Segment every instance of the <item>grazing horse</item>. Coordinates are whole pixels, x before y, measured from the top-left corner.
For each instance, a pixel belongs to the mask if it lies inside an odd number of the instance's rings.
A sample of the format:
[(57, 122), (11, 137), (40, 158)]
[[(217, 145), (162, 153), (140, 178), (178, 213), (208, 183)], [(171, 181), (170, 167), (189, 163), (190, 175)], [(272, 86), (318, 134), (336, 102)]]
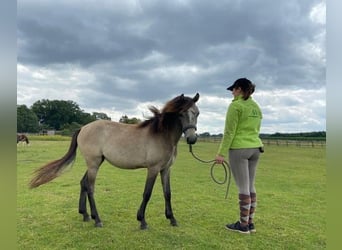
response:
[(27, 146), (29, 143), (29, 141), (27, 136), (23, 134), (17, 134), (17, 144), (20, 142), (26, 142)]
[(151, 195), (156, 178), (160, 173), (165, 202), (165, 217), (169, 219), (172, 226), (177, 226), (177, 222), (173, 214), (171, 203), (170, 174), (170, 168), (176, 158), (177, 150), (177, 145), (183, 132), (188, 144), (194, 144), (197, 139), (196, 130), (197, 118), (199, 114), (199, 110), (195, 103), (200, 99), (198, 93), (192, 98), (182, 95), (178, 96), (166, 103), (162, 110), (159, 110), (153, 106), (149, 108), (153, 115), (152, 117), (138, 124), (126, 124), (105, 120), (98, 120), (90, 123), (75, 132), (72, 138), (68, 152), (61, 158), (45, 165), (35, 171), (35, 175), (30, 182), (30, 187), (34, 188), (39, 186), (52, 180), (61, 174), (65, 168), (75, 160), (76, 152), (78, 146), (86, 162), (87, 170), (80, 182), (81, 189), (79, 201), (79, 213), (83, 215), (83, 221), (88, 221), (90, 218), (86, 207), (87, 197), (90, 205), (91, 218), (95, 220), (95, 227), (102, 227), (102, 223), (95, 204), (94, 191), (95, 180), (100, 166), (105, 159), (113, 165), (123, 169), (130, 169), (147, 168), (147, 176), (142, 201), (137, 213), (137, 220), (140, 221), (140, 229), (147, 229), (147, 223), (145, 219), (145, 210)]

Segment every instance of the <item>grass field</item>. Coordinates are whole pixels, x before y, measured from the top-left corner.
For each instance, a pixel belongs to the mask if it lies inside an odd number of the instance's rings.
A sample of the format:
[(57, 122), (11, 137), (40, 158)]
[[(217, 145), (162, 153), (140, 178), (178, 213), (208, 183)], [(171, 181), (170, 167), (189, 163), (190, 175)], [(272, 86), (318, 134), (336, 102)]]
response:
[[(82, 218), (78, 211), (79, 182), (86, 169), (82, 158), (79, 153), (72, 169), (53, 181), (36, 189), (28, 189), (28, 183), (34, 169), (49, 161), (62, 157), (69, 146), (69, 141), (32, 140), (30, 146), (18, 145), (17, 150), (17, 227), (18, 249), (235, 249), (326, 249), (326, 212), (327, 208), (326, 193), (326, 159), (325, 148), (303, 148), (280, 146), (267, 146), (259, 164), (256, 181), (258, 197), (258, 204), (255, 221), (257, 233), (249, 235), (243, 235), (228, 231), (223, 227), (227, 223), (235, 222), (238, 218), (238, 210), (237, 189), (232, 179), (228, 200), (224, 199), (226, 186), (218, 185), (211, 180), (210, 173), (210, 165), (200, 163), (193, 159), (188, 150), (188, 146), (183, 141), (179, 144), (177, 160), (172, 167), (171, 178), (172, 197), (174, 214), (179, 223), (179, 227), (171, 227), (164, 216), (164, 203), (159, 176), (146, 211), (146, 219), (149, 226), (148, 230), (141, 231), (135, 216), (141, 201), (146, 175), (145, 169), (130, 171), (115, 168), (106, 163), (101, 166), (97, 179), (95, 196), (99, 213), (104, 225), (104, 228), (94, 228), (94, 222), (82, 222)], [(205, 159), (213, 159), (218, 147), (218, 143), (198, 142), (193, 148), (197, 155)], [(220, 175), (219, 168), (216, 173), (218, 179)]]

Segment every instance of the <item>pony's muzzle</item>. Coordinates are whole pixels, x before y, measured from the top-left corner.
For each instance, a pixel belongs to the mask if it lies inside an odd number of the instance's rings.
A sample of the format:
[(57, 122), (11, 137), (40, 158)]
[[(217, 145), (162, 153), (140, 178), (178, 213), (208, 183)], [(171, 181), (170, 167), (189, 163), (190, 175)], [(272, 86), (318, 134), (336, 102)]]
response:
[(195, 144), (197, 140), (197, 136), (196, 131), (197, 129), (195, 125), (189, 125), (187, 126), (183, 129), (183, 130), (186, 140), (188, 144)]
[(194, 136), (190, 136), (186, 138), (187, 142), (187, 144), (195, 144), (197, 140), (197, 136), (196, 135)]

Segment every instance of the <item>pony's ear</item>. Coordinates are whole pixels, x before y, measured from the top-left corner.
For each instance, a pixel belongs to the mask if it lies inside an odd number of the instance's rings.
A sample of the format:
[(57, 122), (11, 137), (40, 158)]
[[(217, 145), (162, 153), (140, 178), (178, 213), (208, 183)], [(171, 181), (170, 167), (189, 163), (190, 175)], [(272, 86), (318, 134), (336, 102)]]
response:
[(196, 103), (198, 101), (199, 97), (199, 93), (198, 93), (194, 96), (193, 101)]
[(184, 94), (181, 94), (180, 97), (181, 100), (185, 99), (184, 98)]

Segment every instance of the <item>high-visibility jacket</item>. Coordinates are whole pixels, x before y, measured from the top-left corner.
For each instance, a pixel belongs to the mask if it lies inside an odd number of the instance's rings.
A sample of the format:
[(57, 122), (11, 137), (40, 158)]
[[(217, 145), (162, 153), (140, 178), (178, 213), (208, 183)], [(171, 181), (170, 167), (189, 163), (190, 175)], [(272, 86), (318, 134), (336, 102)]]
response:
[(226, 115), (225, 126), (222, 140), (218, 151), (218, 155), (225, 156), (227, 155), (229, 149), (257, 148), (263, 146), (262, 142), (259, 136), (261, 124), (262, 117), (262, 113), (260, 108), (258, 104), (250, 97), (245, 101), (242, 96), (236, 96), (232, 101), (228, 108)]

